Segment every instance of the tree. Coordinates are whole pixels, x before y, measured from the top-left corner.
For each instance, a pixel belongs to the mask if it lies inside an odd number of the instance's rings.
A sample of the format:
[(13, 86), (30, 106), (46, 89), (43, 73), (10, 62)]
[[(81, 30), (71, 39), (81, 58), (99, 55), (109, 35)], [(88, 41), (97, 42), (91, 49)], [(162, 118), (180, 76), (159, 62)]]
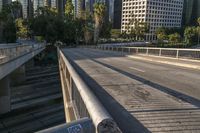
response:
[(72, 17), (74, 16), (74, 7), (72, 1), (73, 0), (67, 0), (65, 7), (65, 16)]
[(11, 43), (16, 42), (16, 29), (14, 21), (11, 19), (10, 19), (6, 21), (6, 25), (4, 26), (3, 35), (4, 33), (3, 38), (4, 38), (6, 43)]
[(175, 44), (180, 42), (181, 41), (181, 37), (179, 33), (173, 33), (175, 34), (170, 34), (169, 36), (169, 40), (171, 43), (175, 43)]
[(97, 44), (99, 37), (99, 36), (102, 26), (104, 19), (106, 8), (105, 4), (101, 3), (95, 3), (94, 6), (94, 18), (95, 22), (94, 37), (94, 44)]
[(0, 41), (2, 42), (11, 43), (16, 42), (16, 29), (14, 20), (15, 18), (13, 14), (14, 14), (13, 11), (13, 7), (15, 7), (11, 4), (9, 5), (7, 5), (3, 6), (3, 7), (0, 13)]
[(21, 18), (15, 20), (17, 31), (17, 37), (22, 38), (28, 38), (28, 33), (29, 33), (27, 25), (26, 25), (24, 20)]
[(155, 31), (158, 41), (163, 43), (164, 40), (167, 39), (166, 30), (164, 27), (160, 27), (156, 29), (156, 33)]
[(186, 27), (185, 32), (184, 30), (184, 34), (185, 40), (187, 44), (191, 44), (192, 43), (194, 38), (196, 34), (196, 28), (194, 27)]

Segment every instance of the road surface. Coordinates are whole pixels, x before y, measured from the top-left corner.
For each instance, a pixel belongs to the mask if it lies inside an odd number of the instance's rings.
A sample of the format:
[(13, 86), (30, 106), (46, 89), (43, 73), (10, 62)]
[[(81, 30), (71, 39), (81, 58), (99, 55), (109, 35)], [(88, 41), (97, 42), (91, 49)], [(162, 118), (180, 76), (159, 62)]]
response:
[(136, 59), (132, 59), (121, 55), (120, 53), (90, 49), (73, 48), (71, 49), (63, 49), (65, 55), (70, 61), (83, 79), (96, 95), (114, 119), (122, 130), (124, 133), (143, 132), (200, 132), (200, 72), (199, 70), (152, 62)]

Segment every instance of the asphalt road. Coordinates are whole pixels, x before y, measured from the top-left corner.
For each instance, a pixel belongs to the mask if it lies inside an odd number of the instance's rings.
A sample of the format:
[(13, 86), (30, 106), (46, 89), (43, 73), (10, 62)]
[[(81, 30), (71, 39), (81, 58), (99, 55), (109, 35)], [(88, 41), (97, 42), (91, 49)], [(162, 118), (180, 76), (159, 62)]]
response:
[(71, 61), (78, 72), (88, 85), (94, 92), (99, 99), (119, 125), (123, 132), (127, 133), (140, 132), (200, 132), (200, 71), (198, 70), (181, 67), (136, 59), (132, 59), (127, 57), (121, 56), (121, 54), (116, 52), (103, 51), (99, 50), (75, 48), (73, 49), (65, 49), (63, 50), (65, 54)]

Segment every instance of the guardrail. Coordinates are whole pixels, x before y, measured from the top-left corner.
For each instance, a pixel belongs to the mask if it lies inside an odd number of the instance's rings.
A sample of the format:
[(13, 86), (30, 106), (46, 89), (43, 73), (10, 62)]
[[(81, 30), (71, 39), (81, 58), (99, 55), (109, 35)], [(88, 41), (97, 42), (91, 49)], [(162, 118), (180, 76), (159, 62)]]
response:
[(1, 48), (0, 49), (0, 64), (2, 64), (14, 59), (25, 54), (37, 49), (39, 49), (45, 46), (44, 44), (35, 44), (31, 45), (17, 45), (10, 47), (12, 46)]
[(64, 55), (62, 51), (58, 48), (58, 53), (59, 65), (61, 81), (65, 111), (66, 118), (67, 122), (69, 122), (80, 119), (81, 118), (87, 117), (91, 118), (94, 124), (97, 133), (102, 133), (106, 132), (111, 133), (120, 133), (119, 129), (114, 121), (97, 98), (90, 89), (81, 78), (71, 64), (69, 58)]
[(183, 49), (167, 48), (159, 48), (143, 47), (121, 47), (105, 46), (96, 46), (92, 48), (96, 48), (104, 50), (117, 51), (128, 54), (141, 54), (157, 56), (170, 57), (179, 59), (180, 58), (187, 59), (200, 60), (200, 49)]

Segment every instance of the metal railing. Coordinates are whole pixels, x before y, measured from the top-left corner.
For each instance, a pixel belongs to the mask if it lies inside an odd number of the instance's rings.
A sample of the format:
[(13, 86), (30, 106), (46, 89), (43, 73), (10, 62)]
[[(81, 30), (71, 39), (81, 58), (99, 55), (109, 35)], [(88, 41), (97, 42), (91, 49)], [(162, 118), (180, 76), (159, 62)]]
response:
[(87, 117), (91, 118), (95, 127), (97, 133), (102, 133), (107, 132), (112, 133), (116, 133), (120, 132), (120, 131), (116, 124), (109, 114), (90, 89), (81, 78), (71, 64), (68, 57), (65, 56), (62, 51), (58, 47), (58, 53), (59, 65), (61, 81), (65, 111), (66, 118), (67, 122), (69, 122), (80, 119), (86, 117)]
[(6, 48), (7, 47), (0, 48), (0, 64), (2, 64), (14, 59), (30, 52), (41, 48), (45, 46), (44, 44), (34, 44), (32, 45), (20, 45), (10, 46)]
[(160, 48), (144, 47), (121, 47), (105, 46), (96, 46), (92, 48), (95, 48), (105, 50), (113, 51), (117, 51), (121, 52), (125, 54), (135, 54), (150, 55), (157, 56), (170, 57), (179, 59), (180, 58), (185, 59), (200, 60), (200, 49), (183, 49), (167, 48)]
[(95, 129), (91, 119), (87, 118), (84, 118), (76, 121), (70, 122), (72, 123), (67, 123), (63, 124), (53, 127), (51, 127), (51, 128), (36, 132), (37, 133), (94, 133), (95, 131)]

